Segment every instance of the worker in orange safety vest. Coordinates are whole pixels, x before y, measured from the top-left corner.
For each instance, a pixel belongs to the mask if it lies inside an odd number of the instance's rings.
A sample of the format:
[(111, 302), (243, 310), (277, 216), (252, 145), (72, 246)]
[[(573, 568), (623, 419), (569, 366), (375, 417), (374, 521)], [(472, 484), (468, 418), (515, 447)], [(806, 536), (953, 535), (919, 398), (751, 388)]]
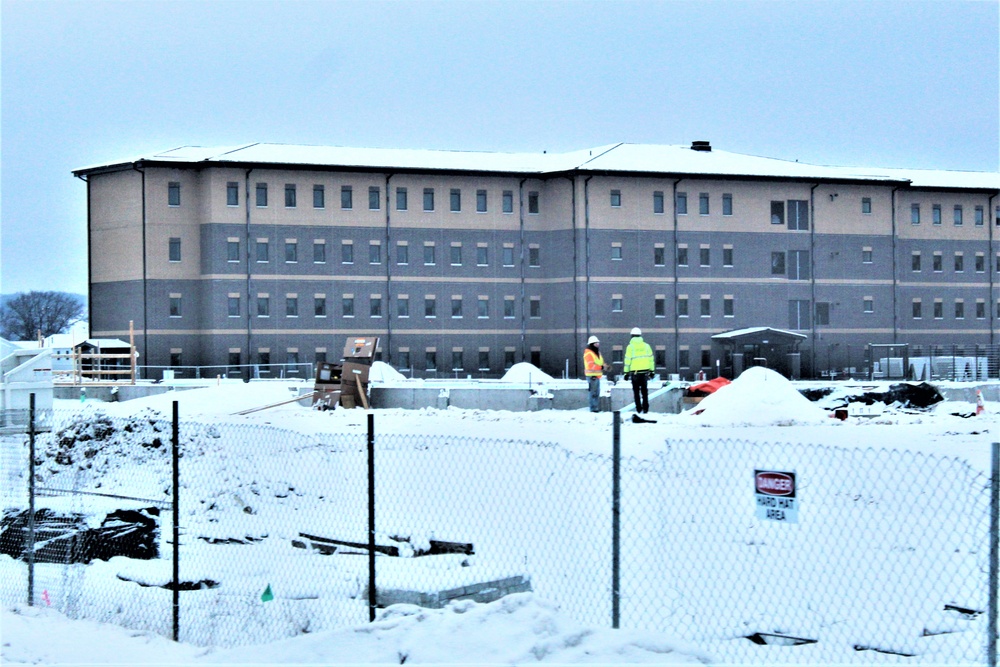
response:
[(583, 355), (584, 366), (588, 384), (589, 400), (589, 407), (591, 412), (595, 413), (599, 412), (600, 382), (604, 372), (610, 370), (609, 366), (605, 363), (599, 349), (600, 340), (592, 334), (588, 340)]

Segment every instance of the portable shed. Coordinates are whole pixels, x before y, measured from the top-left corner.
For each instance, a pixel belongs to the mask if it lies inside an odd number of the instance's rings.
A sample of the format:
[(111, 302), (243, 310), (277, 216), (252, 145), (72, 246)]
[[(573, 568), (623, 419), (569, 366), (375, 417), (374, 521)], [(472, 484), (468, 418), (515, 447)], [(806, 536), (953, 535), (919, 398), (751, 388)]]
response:
[(774, 370), (791, 379), (798, 379), (801, 374), (801, 354), (798, 350), (799, 344), (808, 339), (806, 335), (790, 331), (766, 327), (752, 327), (728, 331), (712, 336), (713, 342), (722, 346), (722, 374), (730, 378), (736, 378), (749, 366), (765, 366)]

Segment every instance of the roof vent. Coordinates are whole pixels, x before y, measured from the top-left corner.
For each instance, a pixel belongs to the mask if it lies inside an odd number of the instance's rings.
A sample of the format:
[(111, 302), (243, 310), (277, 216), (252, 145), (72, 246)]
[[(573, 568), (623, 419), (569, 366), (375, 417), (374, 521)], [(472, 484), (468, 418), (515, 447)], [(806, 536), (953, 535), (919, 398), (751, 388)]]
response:
[(691, 145), (691, 150), (698, 151), (710, 152), (712, 149), (711, 145), (709, 141), (693, 141)]

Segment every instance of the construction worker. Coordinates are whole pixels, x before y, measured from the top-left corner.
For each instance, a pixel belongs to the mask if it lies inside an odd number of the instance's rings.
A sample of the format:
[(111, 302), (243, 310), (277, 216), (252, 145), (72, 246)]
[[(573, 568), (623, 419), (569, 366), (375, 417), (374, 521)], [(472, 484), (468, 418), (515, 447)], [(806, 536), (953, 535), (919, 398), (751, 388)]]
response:
[(643, 340), (640, 328), (636, 327), (630, 331), (631, 338), (626, 350), (623, 369), (626, 380), (631, 378), (636, 412), (637, 414), (649, 412), (649, 403), (647, 382), (655, 367), (653, 352), (649, 345)]
[(592, 334), (587, 341), (587, 345), (583, 353), (583, 358), (589, 393), (589, 408), (592, 413), (599, 413), (600, 382), (604, 372), (611, 370), (605, 363), (599, 349), (600, 340)]

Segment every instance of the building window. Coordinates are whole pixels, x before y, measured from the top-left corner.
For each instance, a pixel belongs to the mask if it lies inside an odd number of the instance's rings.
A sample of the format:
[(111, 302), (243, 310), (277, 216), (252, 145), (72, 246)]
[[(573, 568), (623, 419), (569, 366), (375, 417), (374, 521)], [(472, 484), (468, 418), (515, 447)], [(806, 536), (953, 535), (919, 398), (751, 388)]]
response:
[(353, 187), (348, 185), (343, 185), (341, 188), (341, 210), (353, 210)]
[(724, 193), (722, 196), (722, 205), (723, 209), (722, 212), (724, 216), (733, 216), (733, 198), (732, 194), (728, 193)]
[(656, 296), (654, 299), (654, 317), (665, 317), (665, 297), (661, 296)]
[(297, 263), (298, 259), (297, 246), (297, 241), (286, 241), (285, 246), (285, 263)]
[(621, 206), (621, 194), (620, 190), (614, 189), (610, 191), (610, 203), (611, 207), (617, 208)]
[(259, 365), (265, 366), (270, 365), (270, 354), (269, 350), (258, 350), (258, 361)]
[(513, 297), (505, 297), (504, 302), (504, 319), (511, 319), (515, 317), (515, 302)]
[(454, 244), (450, 246), (450, 264), (453, 266), (462, 266), (462, 246)]
[(943, 302), (940, 300), (935, 300), (933, 307), (933, 315), (934, 319), (943, 319)]
[(451, 300), (451, 317), (454, 318), (459, 319), (463, 317), (462, 296), (453, 296)]
[(920, 211), (920, 205), (917, 203), (913, 203), (911, 206), (911, 224), (915, 225), (920, 224), (921, 220)]
[(241, 366), (241, 353), (238, 351), (230, 351), (228, 358), (228, 366)]
[(450, 209), (451, 212), (461, 212), (461, 189), (450, 189), (449, 197)]
[(723, 267), (734, 267), (733, 258), (733, 247), (723, 247)]
[(687, 348), (682, 348), (678, 350), (678, 364), (679, 368), (690, 368), (690, 350)]
[(174, 296), (170, 296), (169, 301), (169, 313), (170, 317), (182, 317), (182, 298), (178, 295)]
[(504, 354), (504, 369), (508, 370), (514, 365), (515, 361), (515, 351), (512, 349), (505, 349)]
[(342, 242), (341, 246), (342, 252), (342, 264), (353, 264), (354, 260), (353, 243), (347, 242)]
[(478, 306), (477, 314), (478, 318), (484, 319), (489, 317), (489, 298), (485, 296), (480, 296), (478, 300), (477, 308)]
[(529, 246), (529, 267), (540, 267), (540, 248), (537, 246)]
[(654, 266), (665, 266), (665, 247), (661, 246), (655, 246), (654, 249)]
[(238, 182), (227, 182), (227, 206), (239, 206), (239, 186)]
[(168, 247), (168, 258), (170, 262), (181, 262), (181, 239), (176, 237), (169, 238)]
[(863, 197), (861, 201), (861, 210), (863, 214), (868, 215), (872, 214), (872, 207), (871, 198), (867, 197)]
[(397, 317), (404, 318), (409, 318), (409, 298), (405, 295), (401, 295), (396, 297), (397, 309)]
[(351, 295), (344, 295), (342, 298), (342, 316), (346, 318), (350, 317), (350, 318), (354, 317), (355, 312), (354, 309), (354, 297)]
[(921, 272), (921, 255), (920, 251), (914, 251), (911, 256), (911, 267), (912, 271), (917, 272)]
[(961, 226), (963, 223), (963, 209), (962, 205), (955, 205), (953, 211), (954, 209), (953, 217), (955, 226)]
[(539, 205), (539, 192), (529, 192), (528, 197), (528, 214), (538, 214), (540, 210)]
[(932, 270), (935, 272), (943, 272), (943, 258), (941, 252), (935, 252), (932, 257)]
[(964, 301), (960, 300), (956, 300), (954, 304), (954, 309), (955, 319), (964, 319)]
[(700, 266), (705, 267), (710, 267), (710, 247), (700, 247), (699, 252)]
[(808, 206), (809, 202), (806, 200), (789, 200), (787, 203), (787, 221), (789, 230), (807, 231), (809, 228), (809, 219)]
[(267, 207), (268, 203), (267, 183), (256, 183), (256, 207)]
[(532, 318), (536, 318), (536, 319), (541, 317), (540, 310), (540, 297), (530, 297), (529, 302), (529, 317)]
[(611, 259), (614, 261), (618, 261), (622, 260), (622, 247), (620, 243), (616, 243), (612, 245), (611, 252)]
[(865, 264), (869, 264), (873, 263), (873, 249), (865, 247), (862, 251), (862, 262)]
[(803, 250), (793, 250), (788, 252), (788, 278), (791, 280), (809, 280), (811, 272), (810, 267), (810, 255), (809, 251)]
[(434, 188), (424, 188), (423, 193), (423, 210), (429, 212), (434, 210)]
[(912, 300), (912, 319), (922, 319), (922, 302), (918, 299)]
[(509, 245), (505, 245), (502, 249), (502, 262), (503, 266), (508, 267), (514, 267), (514, 251), (513, 246)]
[(685, 317), (685, 318), (689, 316), (688, 302), (688, 297), (685, 295), (679, 295), (677, 298), (677, 316), (680, 317)]
[(986, 305), (985, 301), (976, 301), (976, 319), (986, 319)]
[(810, 304), (808, 300), (789, 300), (789, 328), (793, 330), (806, 330), (810, 328)]
[(368, 206), (369, 210), (380, 210), (380, 201), (381, 197), (380, 192), (380, 188), (376, 186), (369, 186), (368, 193)]
[(262, 241), (258, 240), (256, 244), (256, 261), (259, 263), (265, 263), (269, 261), (269, 243), (266, 241)]
[(623, 311), (623, 297), (620, 295), (613, 295), (612, 300), (611, 311), (619, 313)]
[(702, 296), (700, 300), (700, 316), (704, 318), (710, 317), (711, 312), (710, 305), (710, 297), (706, 296)]
[(326, 263), (326, 243), (320, 242), (314, 242), (313, 247), (313, 259), (314, 263)]
[(815, 326), (825, 326), (830, 324), (830, 302), (815, 302)]
[(425, 318), (436, 318), (436, 297), (432, 296), (426, 296), (425, 299)]
[(937, 225), (942, 225), (942, 210), (940, 204), (934, 204), (932, 207), (932, 224)]
[(296, 185), (292, 184), (286, 184), (284, 189), (285, 197), (285, 208), (295, 208), (297, 203), (296, 200)]
[(229, 295), (227, 301), (227, 313), (229, 317), (240, 317), (240, 297), (237, 295)]
[(325, 209), (325, 186), (321, 184), (315, 184), (313, 187), (313, 205), (315, 209)]
[[(299, 354), (297, 350), (293, 350), (289, 349), (286, 354), (286, 363), (293, 366), (299, 364)], [(299, 371), (294, 368), (290, 370), (297, 373)]]
[(975, 271), (978, 273), (985, 273), (985, 255), (982, 253), (977, 253), (975, 257)]
[(964, 272), (964, 254), (959, 252), (954, 254), (954, 272)]
[(771, 253), (771, 275), (775, 275), (786, 276), (786, 256), (784, 252), (779, 251)]
[(734, 298), (731, 296), (725, 296), (723, 299), (723, 317), (734, 317)]
[(784, 225), (785, 205), (783, 201), (771, 201), (771, 224), (780, 225)]
[(463, 350), (452, 350), (452, 364), (451, 369), (454, 371), (460, 371), (464, 370)]
[(676, 203), (675, 201), (676, 213), (679, 215), (685, 215), (688, 213), (687, 196), (687, 192), (677, 192), (676, 195)]
[(710, 211), (709, 204), (709, 193), (699, 193), (699, 215), (709, 215)]
[(436, 350), (426, 350), (425, 353), (425, 369), (428, 371), (437, 371)]
[(975, 226), (984, 226), (984, 208), (981, 206), (976, 206), (974, 210), (974, 222)]
[(258, 295), (257, 300), (257, 313), (258, 317), (269, 317), (269, 297), (266, 295)]
[(176, 351), (171, 350), (170, 355), (170, 367), (180, 367), (182, 364), (182, 352)]
[(662, 191), (653, 191), (653, 214), (664, 214), (664, 195)]
[(240, 244), (238, 240), (227, 240), (227, 262), (240, 262)]
[(710, 348), (702, 348), (700, 352), (700, 368), (709, 368), (711, 365), (711, 352)]
[(513, 192), (509, 190), (505, 190), (502, 194), (502, 213), (513, 213)]
[(402, 265), (408, 265), (408, 244), (404, 243), (397, 243), (397, 264)]
[(372, 295), (370, 298), (370, 317), (375, 318), (382, 318), (382, 300), (381, 296), (377, 295)]
[(288, 295), (290, 296), (286, 296), (286, 317), (298, 317), (298, 300), (297, 296)]
[(399, 350), (397, 357), (399, 368), (401, 370), (410, 370), (410, 354), (408, 350)]
[(622, 346), (614, 346), (612, 350), (612, 364), (623, 364), (624, 356), (624, 351)]
[(435, 265), (436, 261), (435, 254), (435, 245), (432, 243), (425, 243), (424, 248), (424, 265)]
[(488, 266), (488, 247), (484, 245), (478, 245), (477, 248), (477, 266)]
[(478, 350), (478, 369), (481, 371), (486, 371), (490, 370), (489, 351), (487, 350)]
[(316, 295), (314, 298), (314, 317), (326, 317), (327, 313), (326, 297), (321, 295)]
[(177, 207), (181, 205), (180, 182), (168, 182), (168, 206)]
[(874, 301), (873, 297), (865, 296), (867, 297), (863, 297), (863, 313), (870, 314), (874, 312)]
[(399, 211), (405, 211), (408, 209), (407, 188), (403, 187), (396, 187), (396, 209)]
[(381, 247), (380, 243), (370, 243), (368, 247), (369, 247), (369, 263), (374, 265), (381, 264)]
[(476, 211), (482, 213), (487, 212), (487, 191), (481, 189), (477, 190), (476, 197)]
[(678, 246), (677, 251), (677, 266), (688, 266), (688, 250), (687, 246)]
[(666, 352), (665, 348), (661, 347), (657, 347), (654, 351), (654, 363), (657, 368), (664, 368), (666, 365)]

